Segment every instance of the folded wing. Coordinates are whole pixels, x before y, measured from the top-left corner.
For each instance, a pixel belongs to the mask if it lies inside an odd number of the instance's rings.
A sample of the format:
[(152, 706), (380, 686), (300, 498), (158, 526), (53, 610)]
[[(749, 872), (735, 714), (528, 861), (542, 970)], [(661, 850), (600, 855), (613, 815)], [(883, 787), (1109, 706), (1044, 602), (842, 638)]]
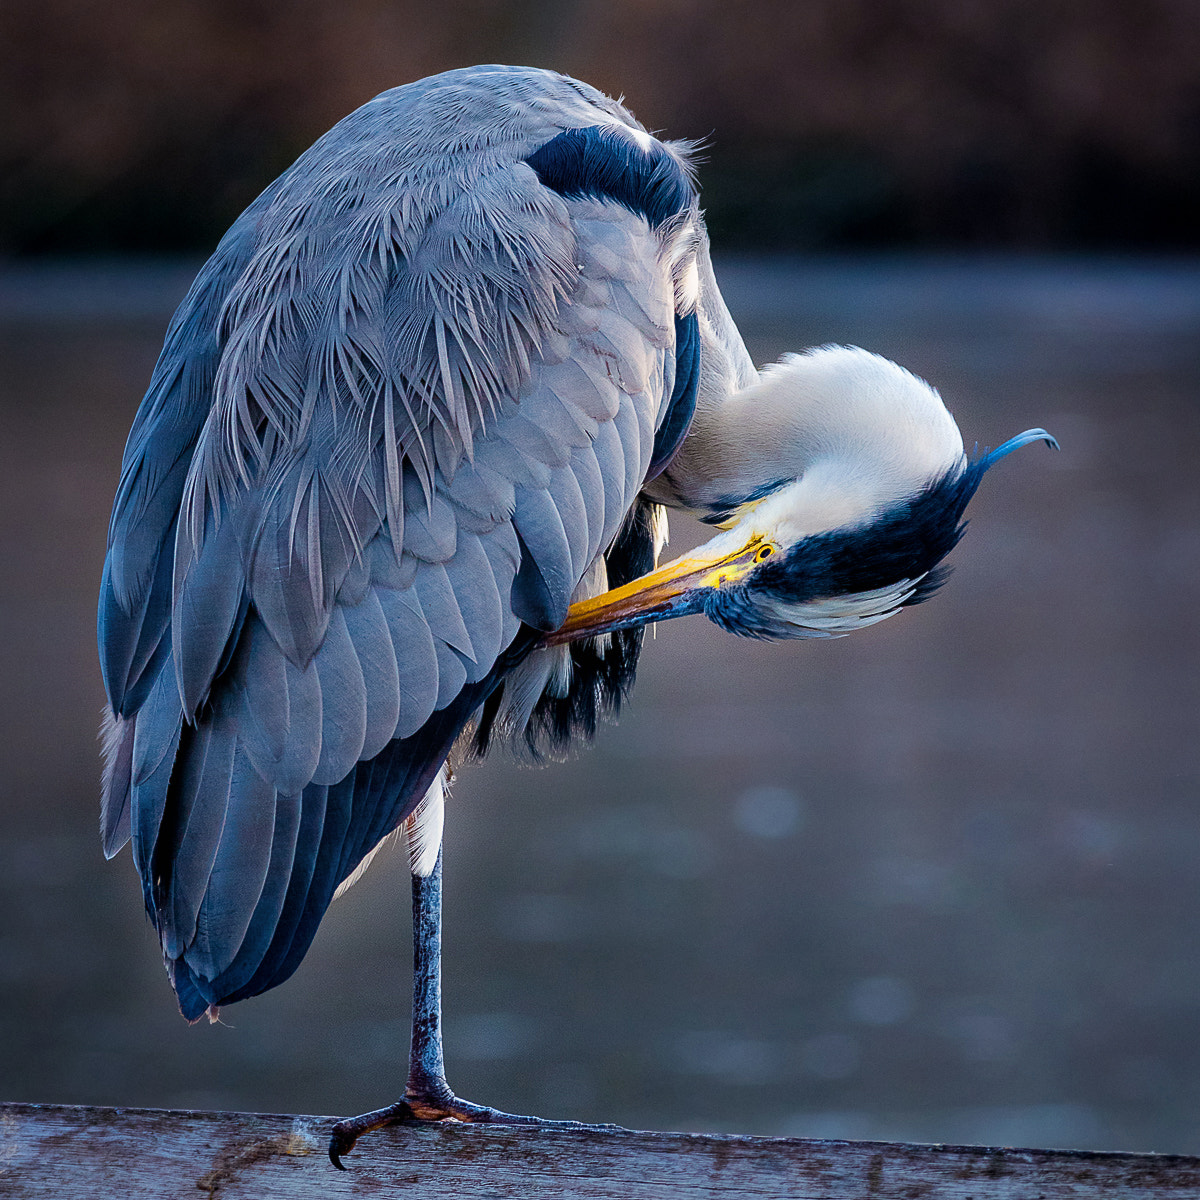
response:
[(336, 156), (320, 142), (240, 218), (177, 313), (129, 442), (110, 531), (98, 625), (109, 704), (104, 810), (105, 853), (129, 840), (184, 1015), (264, 991), (297, 967), (337, 886), (420, 802), (465, 724), (527, 653), (535, 630), (556, 628), (591, 567), (615, 547), (649, 468), (673, 403), (681, 335), (666, 231), (620, 198), (548, 187), (526, 160), (529, 144), (436, 162), (412, 150), (405, 175), (355, 130)]

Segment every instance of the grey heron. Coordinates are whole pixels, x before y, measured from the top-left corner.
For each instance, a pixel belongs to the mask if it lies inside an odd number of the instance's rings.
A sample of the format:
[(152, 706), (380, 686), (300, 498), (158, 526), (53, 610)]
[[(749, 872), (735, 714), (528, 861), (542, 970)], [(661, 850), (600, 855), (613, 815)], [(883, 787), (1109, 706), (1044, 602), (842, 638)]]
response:
[[(362, 1132), (399, 1119), (531, 1121), (457, 1099), (445, 1081), (440, 1028), (441, 839), (448, 760), (503, 742), (557, 750), (589, 734), (631, 686), (645, 623), (701, 612), (731, 632), (764, 639), (843, 635), (924, 600), (937, 588), (967, 505), (987, 467), (1020, 444), (1053, 438), (1039, 428), (972, 458), (936, 390), (895, 364), (855, 347), (820, 347), (757, 371), (718, 292), (686, 145), (653, 138), (623, 106), (587, 85), (549, 71), (495, 66), (453, 71), (381, 93), (318, 140), (232, 225), (176, 312), (125, 449), (98, 605), (99, 648), (107, 699), (101, 836), (109, 858), (129, 842), (180, 1011), (191, 1021), (280, 984), (298, 968), (331, 901), (394, 830), (407, 846), (413, 881), (414, 997), (410, 1071), (403, 1099), (334, 1129), (334, 1163)], [(660, 568), (666, 508), (691, 511), (718, 530), (706, 545)]]

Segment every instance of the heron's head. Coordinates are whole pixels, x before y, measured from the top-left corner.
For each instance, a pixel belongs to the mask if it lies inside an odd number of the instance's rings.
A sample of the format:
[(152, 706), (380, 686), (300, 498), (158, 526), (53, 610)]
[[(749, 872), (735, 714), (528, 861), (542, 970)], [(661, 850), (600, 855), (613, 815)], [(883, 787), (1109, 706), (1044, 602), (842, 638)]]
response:
[(945, 575), (941, 562), (963, 534), (963, 512), (988, 468), (1013, 450), (1036, 440), (1057, 444), (1043, 429), (1028, 430), (988, 453), (968, 458), (955, 422), (932, 387), (890, 361), (851, 347), (829, 347), (788, 358), (764, 372), (756, 384), (732, 397), (689, 438), (669, 471), (675, 496), (722, 532), (694, 551), (629, 584), (572, 606), (566, 624), (546, 641), (558, 643), (691, 613), (703, 613), (730, 631), (761, 638), (833, 636), (876, 622), (932, 595)]

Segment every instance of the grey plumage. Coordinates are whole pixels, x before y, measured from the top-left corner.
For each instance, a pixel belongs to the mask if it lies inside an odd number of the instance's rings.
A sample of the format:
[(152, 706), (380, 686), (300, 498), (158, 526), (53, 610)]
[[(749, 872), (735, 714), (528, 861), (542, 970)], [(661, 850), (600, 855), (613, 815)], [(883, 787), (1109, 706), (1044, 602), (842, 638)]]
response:
[[(500, 737), (535, 754), (560, 751), (617, 706), (632, 680), (645, 622), (697, 612), (750, 637), (834, 636), (875, 622), (932, 595), (982, 472), (1012, 448), (1050, 435), (1034, 429), (972, 463), (937, 392), (894, 364), (852, 347), (825, 347), (756, 373), (716, 286), (684, 146), (653, 140), (617, 102), (553, 72), (491, 66), (447, 73), (381, 94), (328, 132), (248, 208), (215, 250), (175, 316), (125, 450), (101, 588), (98, 634), (107, 698), (102, 836), (106, 855), (129, 841), (182, 1011), (189, 1018), (281, 983), (299, 964), (333, 895), (385, 836), (412, 817), (410, 849), (440, 836), (443, 764), (470, 723), (478, 752)], [(655, 573), (662, 503), (689, 509), (727, 532)]]
[[(101, 658), (112, 708), (105, 789), (105, 853), (114, 854), (128, 835), (185, 1015), (276, 982), (294, 967), (337, 883), (417, 802), (459, 729), (522, 657), (521, 628), (556, 628), (592, 565), (612, 544), (639, 491), (674, 373), (672, 246), (678, 226), (657, 229), (630, 208), (593, 196), (565, 197), (544, 184), (524, 160), (563, 130), (599, 126), (640, 129), (624, 109), (591, 89), (548, 72), (488, 67), (440, 76), (385, 93), (340, 123), (258, 198), (225, 237), (177, 312), (127, 447), (111, 527), (100, 605)], [(528, 677), (550, 679), (534, 654)]]

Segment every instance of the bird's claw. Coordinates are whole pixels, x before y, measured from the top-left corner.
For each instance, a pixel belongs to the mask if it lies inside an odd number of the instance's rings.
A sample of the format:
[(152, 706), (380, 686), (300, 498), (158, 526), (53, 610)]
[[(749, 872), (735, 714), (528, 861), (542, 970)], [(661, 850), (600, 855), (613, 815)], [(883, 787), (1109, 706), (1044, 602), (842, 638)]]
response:
[(360, 1136), (378, 1129), (397, 1124), (427, 1124), (450, 1122), (533, 1126), (546, 1129), (621, 1132), (623, 1127), (613, 1124), (592, 1124), (508, 1113), (486, 1106), (464, 1101), (447, 1090), (436, 1089), (429, 1095), (411, 1095), (387, 1107), (337, 1122), (332, 1128), (328, 1153), (333, 1166), (345, 1170), (341, 1157), (352, 1149)]
[(359, 1138), (365, 1134), (388, 1126), (400, 1124), (425, 1124), (453, 1121), (468, 1123), (542, 1123), (542, 1119), (503, 1113), (498, 1110), (461, 1100), (447, 1089), (444, 1093), (440, 1089), (429, 1095), (411, 1095), (387, 1107), (337, 1122), (332, 1128), (328, 1153), (334, 1167), (345, 1170), (341, 1157), (352, 1149)]
[(401, 1100), (390, 1106), (336, 1122), (331, 1131), (328, 1153), (331, 1162), (338, 1170), (347, 1170), (340, 1158), (351, 1151), (359, 1138), (369, 1132), (394, 1124), (410, 1123), (421, 1119), (414, 1113), (407, 1100)]

